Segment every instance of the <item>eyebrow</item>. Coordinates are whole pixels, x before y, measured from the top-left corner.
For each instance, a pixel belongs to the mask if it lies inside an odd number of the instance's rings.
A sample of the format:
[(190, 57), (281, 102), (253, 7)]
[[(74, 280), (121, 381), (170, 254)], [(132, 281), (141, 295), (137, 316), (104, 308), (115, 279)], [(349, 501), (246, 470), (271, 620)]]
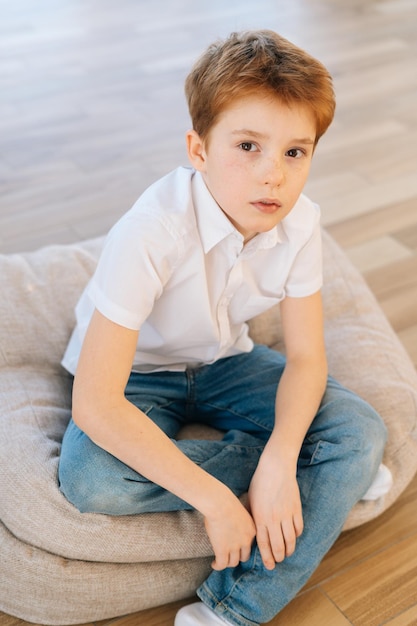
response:
[[(232, 135), (236, 135), (239, 136), (243, 135), (249, 138), (260, 139), (264, 139), (268, 136), (259, 132), (243, 128), (244, 129), (239, 129), (232, 131)], [(309, 137), (303, 138), (294, 138), (290, 143), (300, 144), (307, 145), (314, 145), (315, 140)]]

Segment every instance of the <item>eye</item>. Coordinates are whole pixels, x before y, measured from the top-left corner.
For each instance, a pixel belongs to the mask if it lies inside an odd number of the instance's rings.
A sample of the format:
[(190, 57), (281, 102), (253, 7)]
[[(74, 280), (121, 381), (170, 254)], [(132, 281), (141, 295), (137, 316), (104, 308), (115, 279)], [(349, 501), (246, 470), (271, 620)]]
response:
[(302, 149), (296, 148), (292, 148), (286, 152), (286, 156), (288, 156), (292, 158), (300, 158), (305, 155), (305, 153)]
[(255, 144), (251, 142), (241, 142), (239, 145), (240, 148), (244, 151), (251, 152), (256, 150), (257, 149)]

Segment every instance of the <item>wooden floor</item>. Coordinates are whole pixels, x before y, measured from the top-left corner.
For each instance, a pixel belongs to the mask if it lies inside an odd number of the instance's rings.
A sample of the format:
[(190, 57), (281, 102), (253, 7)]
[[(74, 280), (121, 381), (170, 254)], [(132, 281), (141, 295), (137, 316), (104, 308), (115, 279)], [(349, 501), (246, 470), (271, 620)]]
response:
[[(182, 137), (189, 124), (181, 85), (192, 61), (210, 41), (235, 29), (267, 27), (277, 30), (323, 60), (334, 74), (339, 106), (333, 127), (320, 143), (307, 191), (323, 208), (323, 222), (364, 275), (416, 365), (417, 356), (417, 0), (199, 0), (37, 0), (0, 0), (0, 253), (30, 250), (49, 243), (70, 242), (104, 233), (150, 182), (186, 160)], [(416, 478), (396, 504), (376, 521), (342, 535), (303, 592), (273, 622), (274, 626), (379, 626), (406, 626), (417, 625), (417, 482)], [(169, 626), (180, 603), (100, 623), (118, 626)], [(0, 626), (23, 626), (23, 621), (0, 614)]]

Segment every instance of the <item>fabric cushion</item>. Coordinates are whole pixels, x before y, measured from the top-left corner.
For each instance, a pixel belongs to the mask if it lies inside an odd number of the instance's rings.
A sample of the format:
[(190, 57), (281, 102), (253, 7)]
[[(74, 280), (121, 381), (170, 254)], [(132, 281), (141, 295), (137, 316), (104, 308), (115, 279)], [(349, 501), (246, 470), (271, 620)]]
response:
[[(102, 619), (188, 596), (208, 572), (211, 550), (199, 512), (185, 512), (119, 517), (80, 513), (65, 500), (57, 487), (57, 470), (61, 439), (70, 415), (71, 379), (59, 364), (74, 323), (73, 309), (83, 287), (94, 269), (103, 240), (96, 240), (68, 246), (52, 246), (33, 253), (0, 256), (0, 422), (1, 486), (2, 552), (7, 588), (2, 609), (25, 619), (56, 624)], [(372, 519), (392, 504), (411, 480), (417, 468), (417, 374), (409, 358), (363, 279), (331, 238), (324, 232), (325, 285), (323, 290), (326, 320), (325, 329), (331, 374), (373, 404), (385, 420), (389, 435), (384, 461), (393, 474), (394, 484), (389, 493), (378, 500), (358, 503), (349, 516), (345, 528), (351, 528)], [(251, 333), (255, 340), (282, 350), (278, 311), (274, 309), (251, 322)], [(65, 594), (72, 590), (71, 602), (60, 603), (59, 616), (51, 592), (47, 592), (46, 573)], [(183, 580), (176, 594), (166, 582), (174, 574)], [(129, 576), (138, 583), (128, 587)], [(109, 595), (110, 586), (117, 590)]]

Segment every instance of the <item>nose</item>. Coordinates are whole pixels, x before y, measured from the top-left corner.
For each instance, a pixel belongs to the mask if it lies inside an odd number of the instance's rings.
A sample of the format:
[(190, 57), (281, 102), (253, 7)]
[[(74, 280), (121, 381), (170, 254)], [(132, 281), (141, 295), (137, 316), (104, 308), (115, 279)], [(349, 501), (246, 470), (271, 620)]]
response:
[(264, 180), (264, 184), (273, 187), (277, 187), (282, 185), (285, 180), (284, 164), (281, 158), (276, 156), (266, 157), (265, 161), (263, 174)]

